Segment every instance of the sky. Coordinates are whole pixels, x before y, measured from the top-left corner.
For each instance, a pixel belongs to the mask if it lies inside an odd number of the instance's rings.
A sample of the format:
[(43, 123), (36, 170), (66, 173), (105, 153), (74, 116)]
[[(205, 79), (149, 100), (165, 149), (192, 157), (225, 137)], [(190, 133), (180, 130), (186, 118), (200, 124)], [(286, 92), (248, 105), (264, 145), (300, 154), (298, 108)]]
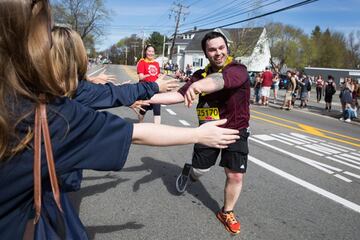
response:
[[(105, 34), (96, 45), (97, 50), (104, 50), (117, 42), (124, 37), (128, 37), (132, 34), (147, 38), (153, 31), (157, 31), (168, 36), (173, 35), (175, 28), (175, 14), (170, 12), (174, 8), (174, 0), (159, 0), (155, 1), (135, 0), (131, 1), (125, 0), (104, 0), (106, 7), (111, 13), (111, 18), (105, 28)], [(270, 22), (280, 22), (284, 24), (288, 24), (301, 29), (309, 35), (317, 24), (324, 31), (327, 27), (332, 31), (336, 31), (348, 34), (353, 31), (360, 31), (360, 0), (319, 0), (309, 4), (253, 20), (231, 26), (229, 27), (256, 27), (263, 26)], [(194, 28), (195, 25), (199, 29), (216, 27), (243, 20), (295, 4), (304, 1), (302, 0), (189, 0), (175, 1), (189, 7), (184, 10), (186, 14), (181, 18), (179, 31), (180, 33)]]

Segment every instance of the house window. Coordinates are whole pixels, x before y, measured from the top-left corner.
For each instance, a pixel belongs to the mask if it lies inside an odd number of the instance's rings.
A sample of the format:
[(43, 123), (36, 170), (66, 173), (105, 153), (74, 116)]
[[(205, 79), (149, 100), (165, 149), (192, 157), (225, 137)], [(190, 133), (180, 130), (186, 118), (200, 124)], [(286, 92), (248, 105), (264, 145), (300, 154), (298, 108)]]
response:
[(193, 67), (202, 67), (203, 65), (203, 59), (201, 58), (193, 58)]

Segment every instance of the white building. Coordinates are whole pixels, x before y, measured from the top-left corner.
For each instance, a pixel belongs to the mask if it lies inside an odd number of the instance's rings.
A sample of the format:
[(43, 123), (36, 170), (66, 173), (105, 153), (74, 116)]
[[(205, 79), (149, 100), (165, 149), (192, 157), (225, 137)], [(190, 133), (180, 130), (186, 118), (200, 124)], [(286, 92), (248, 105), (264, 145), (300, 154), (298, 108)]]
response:
[[(198, 69), (203, 68), (209, 63), (203, 52), (201, 46), (201, 40), (209, 31), (216, 31), (222, 33), (227, 38), (229, 45), (229, 49), (237, 49), (236, 53), (229, 53), (248, 67), (248, 71), (260, 72), (265, 69), (266, 66), (269, 66), (270, 56), (271, 58), (269, 43), (266, 36), (266, 28), (218, 28), (216, 29), (209, 29), (197, 30), (195, 29), (178, 35), (176, 39), (174, 47), (175, 49), (172, 59), (172, 63), (178, 65), (180, 69), (185, 70), (187, 64), (192, 65), (194, 71)], [(165, 44), (168, 46), (168, 54), (169, 56), (172, 40), (171, 40)]]

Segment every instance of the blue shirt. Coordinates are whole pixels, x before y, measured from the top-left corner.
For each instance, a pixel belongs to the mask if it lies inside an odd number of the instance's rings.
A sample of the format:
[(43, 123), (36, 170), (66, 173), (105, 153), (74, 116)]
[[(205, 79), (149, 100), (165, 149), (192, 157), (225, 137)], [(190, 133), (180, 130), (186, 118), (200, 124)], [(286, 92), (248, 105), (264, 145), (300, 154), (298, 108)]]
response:
[[(57, 175), (60, 176), (77, 170), (88, 169), (104, 171), (115, 170), (121, 170), (126, 160), (132, 139), (133, 125), (114, 115), (107, 112), (97, 112), (77, 102), (64, 98), (58, 98), (49, 104), (47, 109), (50, 133), (52, 143)], [(32, 148), (26, 148), (24, 151), (5, 161), (0, 162), (0, 233), (1, 239), (22, 239), (27, 221), (32, 218), (33, 200), (33, 152)], [(40, 221), (36, 229), (36, 239), (57, 239), (49, 226), (45, 208), (49, 206), (44, 202)], [(79, 220), (70, 216), (76, 216), (71, 206), (67, 206), (67, 199), (61, 197), (64, 212), (63, 217), (67, 229), (74, 221), (79, 223), (79, 229), (82, 225)], [(44, 149), (42, 149), (42, 172), (43, 192), (51, 192)], [(24, 134), (29, 126), (33, 126), (34, 114), (21, 122), (17, 130)], [(25, 99), (23, 105), (30, 104)], [(82, 236), (77, 239), (86, 239), (86, 236)]]

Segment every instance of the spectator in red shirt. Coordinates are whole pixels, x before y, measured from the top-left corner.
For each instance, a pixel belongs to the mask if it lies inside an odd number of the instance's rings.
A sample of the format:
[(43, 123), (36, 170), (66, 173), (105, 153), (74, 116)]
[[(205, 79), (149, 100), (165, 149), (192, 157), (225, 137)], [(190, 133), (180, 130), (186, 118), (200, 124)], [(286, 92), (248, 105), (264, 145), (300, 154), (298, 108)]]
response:
[(273, 75), (269, 68), (270, 67), (266, 67), (265, 72), (263, 72), (262, 77), (262, 85), (261, 92), (262, 104), (266, 106), (268, 105), (268, 98), (269, 100), (271, 86), (273, 82)]
[[(137, 65), (137, 71), (140, 83), (141, 81), (150, 82), (154, 82), (158, 79), (160, 72), (160, 68), (159, 63), (154, 60), (155, 52), (155, 48), (151, 45), (147, 45), (144, 50), (144, 58), (140, 59)], [(161, 105), (159, 104), (152, 104), (149, 106), (144, 106), (142, 111), (141, 109), (138, 114), (139, 122), (143, 122), (145, 115), (147, 110), (151, 110), (152, 108), (154, 115), (154, 123), (159, 124), (161, 123)]]
[(202, 48), (210, 63), (206, 68), (195, 72), (191, 78), (178, 92), (174, 92), (154, 95), (151, 99), (151, 102), (172, 104), (184, 101), (186, 105), (190, 107), (198, 94), (200, 94), (197, 109), (198, 120), (200, 125), (206, 122), (221, 119), (228, 119), (223, 127), (239, 130), (240, 134), (240, 138), (226, 149), (218, 150), (199, 144), (195, 144), (193, 153), (192, 164), (185, 164), (183, 171), (178, 177), (176, 183), (176, 187), (179, 192), (184, 192), (189, 178), (194, 181), (198, 180), (200, 176), (209, 171), (211, 167), (215, 165), (218, 156), (221, 151), (221, 160), (219, 165), (224, 168), (226, 177), (224, 196), (224, 206), (217, 212), (217, 217), (229, 232), (236, 234), (240, 233), (240, 223), (236, 218), (233, 210), (240, 195), (243, 183), (243, 177), (247, 169), (248, 146), (247, 139), (249, 135), (249, 122), (250, 82), (248, 73), (245, 66), (233, 60), (228, 54), (228, 47), (226, 38), (220, 33), (216, 32), (209, 32), (204, 37), (202, 41)]

